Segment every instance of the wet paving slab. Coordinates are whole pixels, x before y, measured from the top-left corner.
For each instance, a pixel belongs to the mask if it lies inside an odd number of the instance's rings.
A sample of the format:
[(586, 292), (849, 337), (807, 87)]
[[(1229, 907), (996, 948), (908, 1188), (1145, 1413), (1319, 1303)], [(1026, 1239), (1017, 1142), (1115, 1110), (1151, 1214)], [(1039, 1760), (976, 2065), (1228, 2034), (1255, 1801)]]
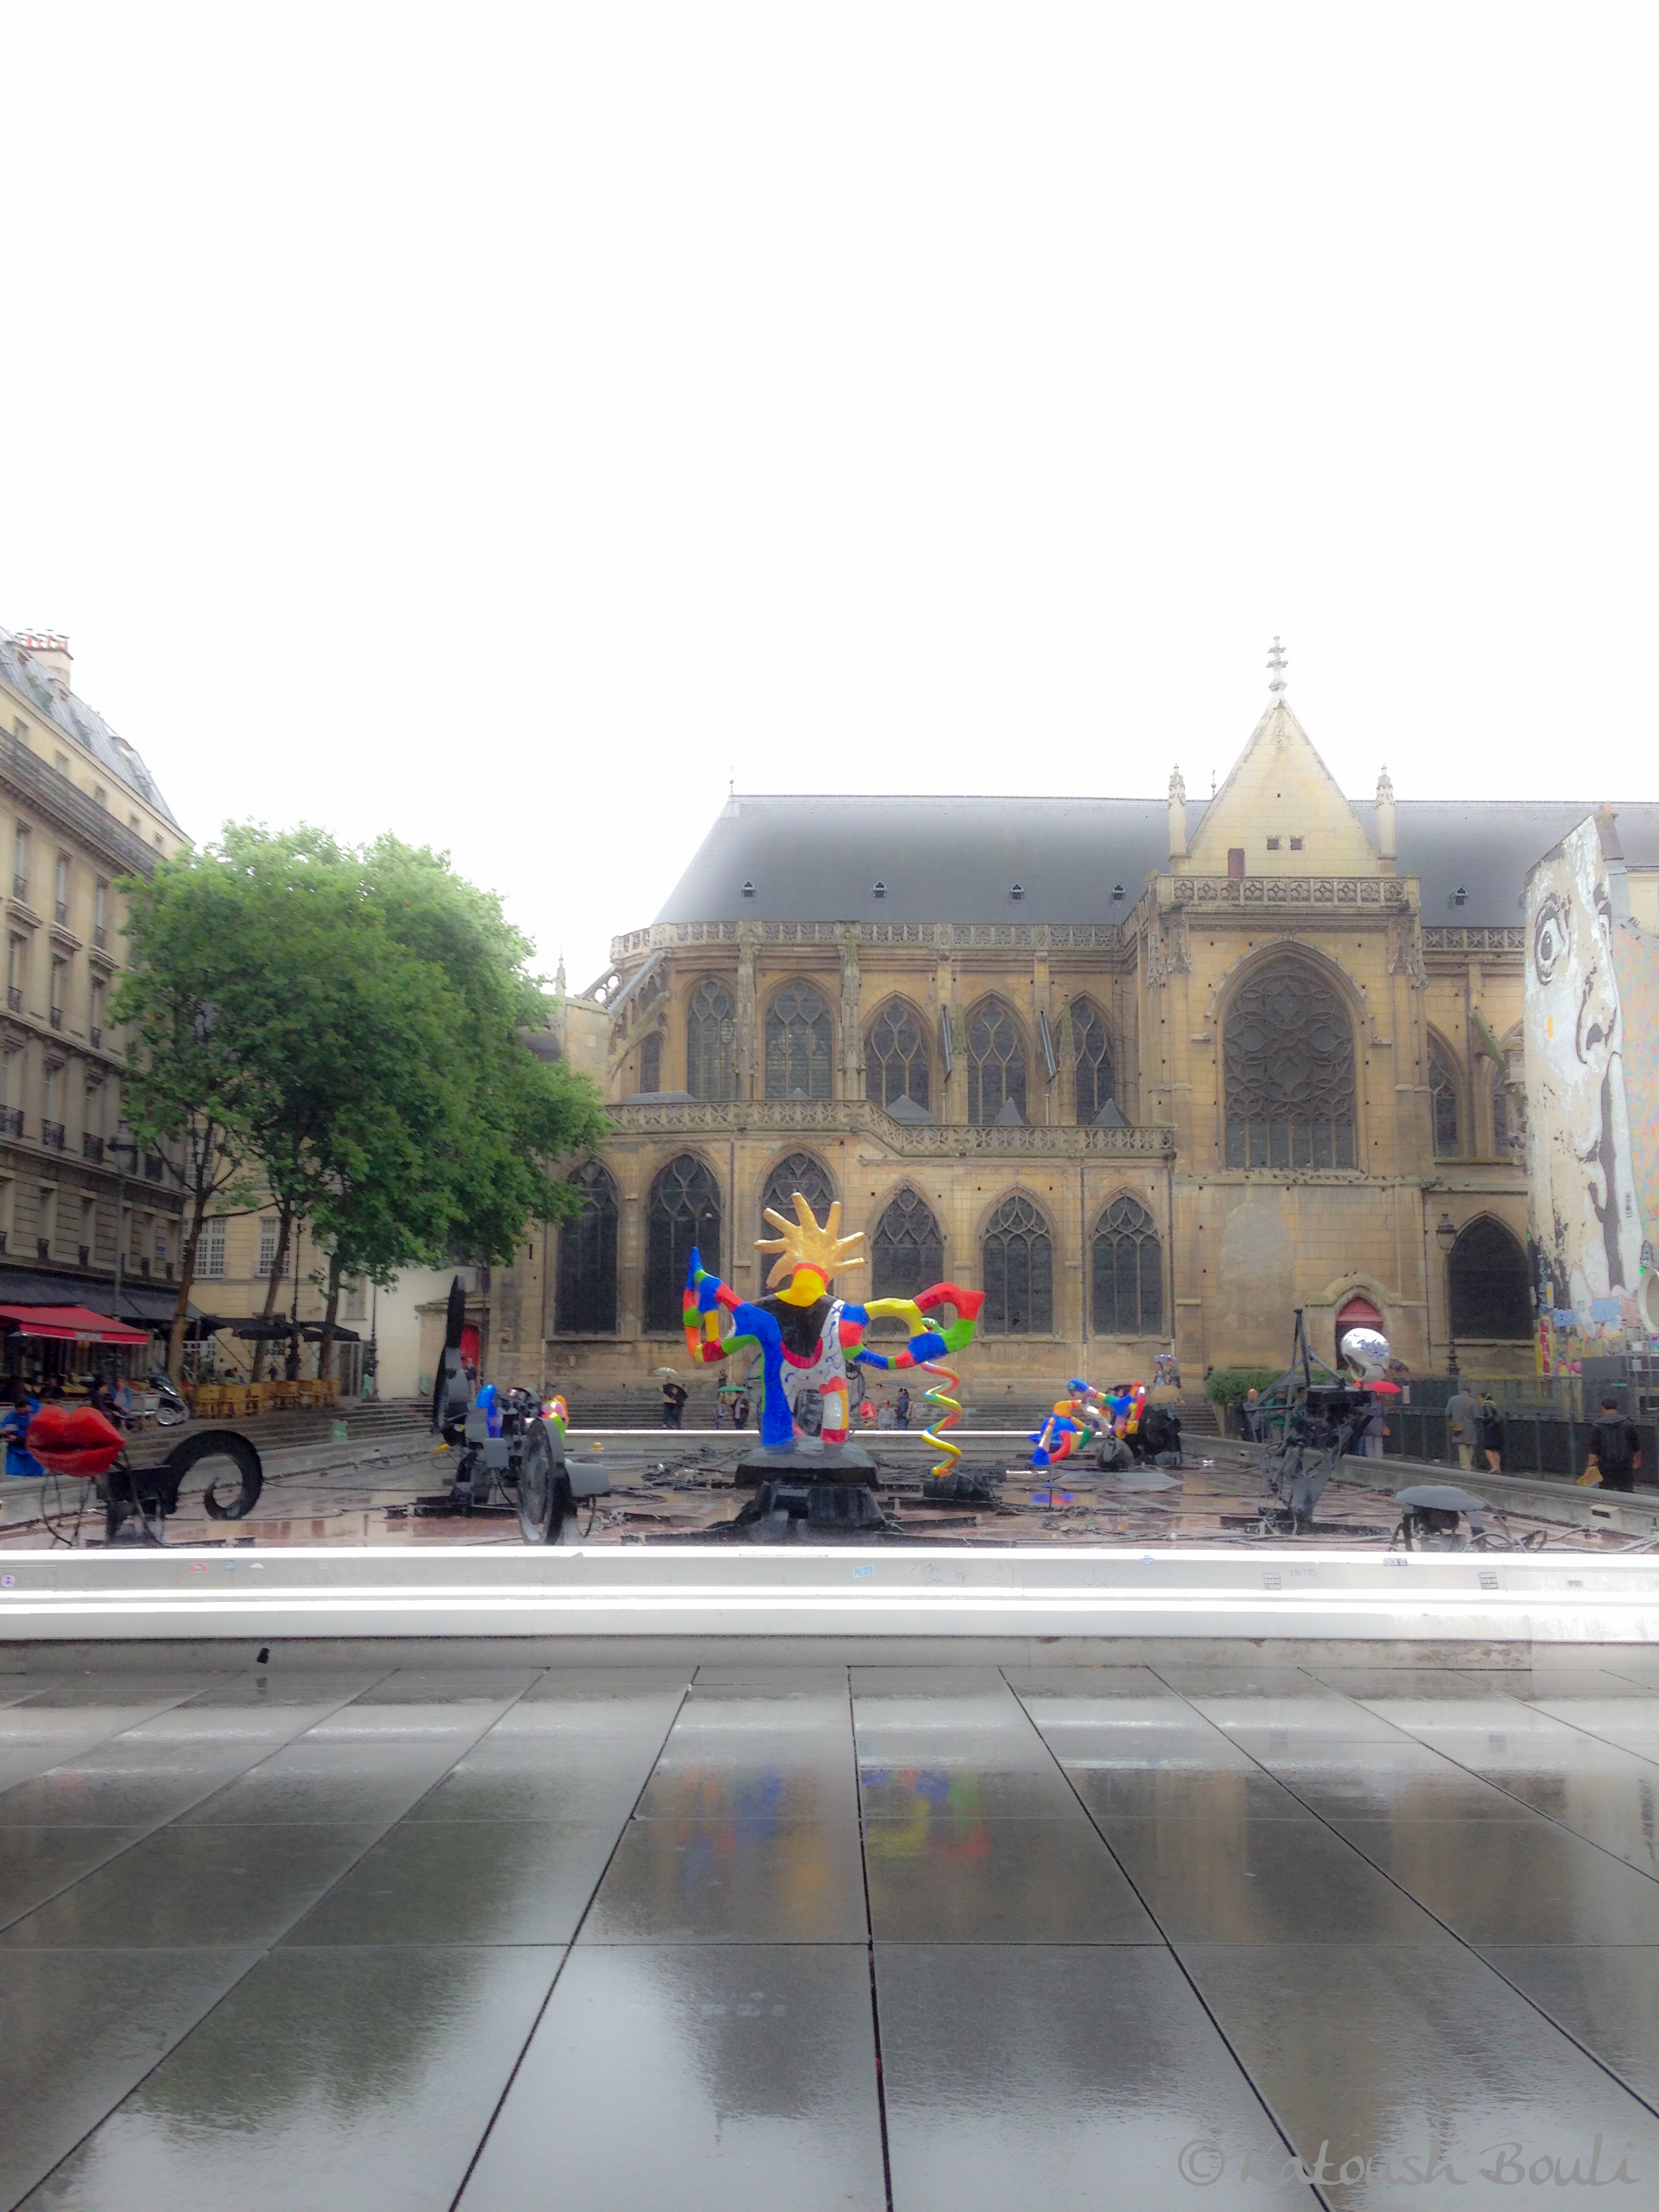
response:
[(702, 1664), (413, 1663), (87, 1670), (0, 1706), (0, 2032), (6, 2063), (0, 2202), (70, 2212), (312, 2212), (866, 2207), (872, 2212), (1191, 2205), (1419, 2205), (1443, 2190), (1461, 2207), (1516, 2203), (1515, 2159), (1638, 2203), (1659, 2182), (1659, 1863), (1643, 1849), (1659, 1745), (1659, 1691), (1576, 1663), (1522, 1670), (1255, 1662), (1109, 1666), (771, 1663), (726, 1650)]

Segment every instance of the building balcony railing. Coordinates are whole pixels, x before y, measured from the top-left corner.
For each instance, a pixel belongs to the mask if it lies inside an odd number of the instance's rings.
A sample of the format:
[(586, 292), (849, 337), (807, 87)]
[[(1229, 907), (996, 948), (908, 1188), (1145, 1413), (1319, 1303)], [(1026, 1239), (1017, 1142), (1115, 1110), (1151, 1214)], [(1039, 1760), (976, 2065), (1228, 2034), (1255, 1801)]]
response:
[(15, 899), (27, 903), (28, 896), (29, 880), (26, 875), (14, 872), (12, 895)]
[(1524, 949), (1525, 929), (1518, 926), (1425, 926), (1421, 933), (1425, 951), (1460, 952), (1522, 952)]
[(38, 1237), (36, 1241), (38, 1259), (44, 1261), (50, 1261), (52, 1257), (51, 1239), (45, 1237)]
[(854, 943), (860, 951), (911, 946), (928, 948), (1118, 951), (1128, 941), (1123, 927), (1116, 922), (1013, 923), (774, 921), (747, 923), (725, 921), (659, 923), (613, 938), (610, 952), (613, 964), (633, 961), (651, 951), (688, 945), (728, 943), (745, 941), (766, 945)]
[(100, 1048), (102, 1039), (102, 1029), (99, 1024), (94, 1024), (89, 1026), (89, 1043), (94, 1049)]
[[(0, 732), (0, 774), (48, 806), (59, 821), (70, 825), (125, 872), (151, 878), (158, 855), (138, 836), (116, 821), (107, 807), (100, 806), (68, 777), (46, 764), (15, 734)], [(27, 880), (22, 890), (14, 889), (15, 897), (27, 898)]]
[(16, 1107), (0, 1108), (0, 1136), (20, 1138), (23, 1136), (24, 1122), (23, 1109)]
[(69, 911), (67, 902), (58, 899), (54, 905), (54, 921), (60, 927), (67, 926)]
[(1176, 1132), (1166, 1124), (1136, 1125), (1115, 1127), (934, 1124), (899, 1121), (868, 1100), (666, 1101), (611, 1107), (607, 1115), (617, 1135), (786, 1135), (805, 1131), (862, 1135), (904, 1157), (953, 1158), (978, 1153), (1007, 1157), (1086, 1158), (1173, 1158)]
[(47, 1148), (61, 1150), (64, 1148), (66, 1133), (64, 1125), (56, 1121), (43, 1121), (41, 1127), (41, 1142)]
[(8, 987), (8, 1003), (9, 1010), (15, 1012), (21, 1012), (23, 1005), (23, 994), (21, 987), (11, 985)]
[(107, 927), (102, 924), (99, 924), (94, 927), (93, 933), (93, 941), (95, 948), (101, 951), (107, 948)]
[(1174, 904), (1231, 907), (1407, 909), (1410, 904), (1408, 878), (1395, 877), (1356, 876), (1249, 875), (1240, 876), (1175, 875), (1166, 878)]
[(83, 1158), (95, 1164), (101, 1164), (104, 1157), (105, 1139), (90, 1133), (84, 1133), (82, 1139)]
[(60, 1006), (53, 1006), (49, 1008), (49, 1023), (52, 1029), (61, 1030), (63, 1024), (63, 1011)]

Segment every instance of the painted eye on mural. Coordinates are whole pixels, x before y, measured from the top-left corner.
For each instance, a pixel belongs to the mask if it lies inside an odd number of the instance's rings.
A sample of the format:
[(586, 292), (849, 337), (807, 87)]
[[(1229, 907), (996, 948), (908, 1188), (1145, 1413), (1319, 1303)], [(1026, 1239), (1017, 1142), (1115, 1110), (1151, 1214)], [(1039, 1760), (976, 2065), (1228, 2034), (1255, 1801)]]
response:
[(1533, 954), (1535, 972), (1540, 983), (1548, 983), (1567, 950), (1568, 940), (1565, 901), (1553, 894), (1542, 903), (1534, 927)]

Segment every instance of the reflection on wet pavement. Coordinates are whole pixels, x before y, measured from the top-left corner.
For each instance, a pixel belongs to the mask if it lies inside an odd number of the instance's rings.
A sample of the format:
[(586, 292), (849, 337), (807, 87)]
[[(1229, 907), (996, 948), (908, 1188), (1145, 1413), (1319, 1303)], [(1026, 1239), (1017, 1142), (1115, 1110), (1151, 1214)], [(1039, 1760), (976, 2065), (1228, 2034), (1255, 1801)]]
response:
[(1279, 1658), (1066, 1667), (1011, 1650), (1008, 1665), (769, 1663), (737, 1656), (550, 1668), (495, 1646), (459, 1659), (197, 1667), (183, 1654), (53, 1668), (48, 1653), (0, 1699), (0, 2017), (8, 2050), (0, 2208), (338, 2212), (855, 2206), (873, 2212), (1186, 2205), (1218, 2178), (1264, 2208), (1333, 2204), (1419, 2205), (1435, 2172), (1468, 2209), (1515, 2203), (1514, 2160), (1642, 2203), (1659, 2184), (1659, 1684), (1611, 1651), (1514, 1669)]

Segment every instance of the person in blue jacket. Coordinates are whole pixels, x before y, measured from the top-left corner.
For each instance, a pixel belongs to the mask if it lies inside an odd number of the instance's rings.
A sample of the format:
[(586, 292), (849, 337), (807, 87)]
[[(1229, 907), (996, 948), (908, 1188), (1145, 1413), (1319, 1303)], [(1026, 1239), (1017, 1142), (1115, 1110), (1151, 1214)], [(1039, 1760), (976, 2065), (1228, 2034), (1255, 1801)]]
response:
[(11, 1384), (10, 1401), (0, 1422), (0, 1437), (5, 1442), (5, 1473), (8, 1477), (41, 1478), (46, 1470), (27, 1448), (26, 1440), (30, 1423), (39, 1409), (39, 1401), (32, 1395), (26, 1383), (19, 1377)]

